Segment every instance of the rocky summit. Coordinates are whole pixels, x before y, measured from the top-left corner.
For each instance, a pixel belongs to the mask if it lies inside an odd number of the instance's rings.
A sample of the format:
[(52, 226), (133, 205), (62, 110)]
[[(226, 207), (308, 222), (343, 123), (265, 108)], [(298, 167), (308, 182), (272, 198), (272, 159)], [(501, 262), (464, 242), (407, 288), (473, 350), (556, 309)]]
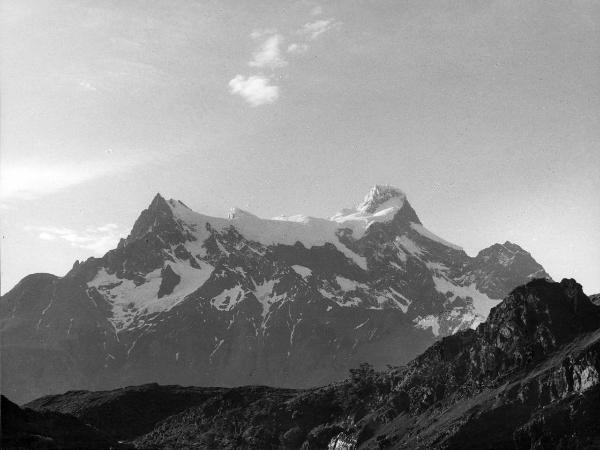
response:
[(258, 384), (295, 388), (318, 386), (343, 378), (349, 369), (365, 361), (379, 368), (404, 364), (440, 338), (481, 324), (495, 305), (514, 288), (533, 279), (550, 277), (530, 254), (514, 243), (495, 244), (471, 258), (459, 247), (439, 237), (424, 227), (403, 191), (389, 186), (375, 186), (356, 207), (344, 209), (327, 220), (299, 215), (264, 219), (235, 208), (225, 219), (195, 213), (182, 202), (157, 195), (137, 219), (129, 235), (102, 257), (75, 263), (64, 278), (46, 274), (30, 274), (0, 299), (0, 318), (3, 392), (16, 402), (73, 389), (109, 389), (127, 385), (149, 383), (219, 386)]
[[(10, 434), (3, 438), (3, 449), (42, 439), (52, 448), (81, 442), (82, 424), (87, 424), (90, 442), (107, 442), (135, 448), (304, 449), (406, 449), (421, 450), (510, 449), (514, 450), (599, 449), (600, 444), (600, 307), (593, 304), (574, 280), (566, 279), (558, 283), (537, 279), (517, 288), (492, 310), (487, 321), (476, 328), (464, 330), (443, 338), (405, 366), (377, 371), (367, 364), (352, 368), (347, 379), (318, 388), (295, 390), (253, 386), (233, 388), (210, 388), (146, 385), (101, 392), (75, 391), (41, 398), (29, 403), (23, 411), (3, 407), (2, 418), (11, 424)], [(52, 431), (43, 427), (52, 414), (63, 418)], [(63, 428), (68, 416), (75, 426)], [(13, 418), (30, 417), (27, 422)], [(72, 435), (72, 442), (63, 438)]]

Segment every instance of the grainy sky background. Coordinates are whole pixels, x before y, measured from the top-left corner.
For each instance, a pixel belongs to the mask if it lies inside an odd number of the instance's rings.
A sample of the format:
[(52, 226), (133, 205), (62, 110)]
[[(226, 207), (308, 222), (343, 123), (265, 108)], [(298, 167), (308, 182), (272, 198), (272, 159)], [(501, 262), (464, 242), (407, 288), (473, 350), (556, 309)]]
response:
[(371, 185), (384, 182), (403, 188), (424, 224), (437, 234), (464, 247), (472, 255), (495, 242), (514, 241), (529, 251), (555, 278), (576, 277), (587, 293), (600, 292), (600, 175), (600, 3), (596, 1), (349, 1), (192, 1), (188, 0), (60, 1), (3, 0), (1, 15), (2, 292), (6, 292), (25, 274), (42, 271), (63, 275), (75, 260), (102, 254), (124, 236), (156, 192), (181, 200), (199, 212), (223, 217), (231, 206), (239, 206), (263, 217), (299, 213), (326, 217), (361, 200)]

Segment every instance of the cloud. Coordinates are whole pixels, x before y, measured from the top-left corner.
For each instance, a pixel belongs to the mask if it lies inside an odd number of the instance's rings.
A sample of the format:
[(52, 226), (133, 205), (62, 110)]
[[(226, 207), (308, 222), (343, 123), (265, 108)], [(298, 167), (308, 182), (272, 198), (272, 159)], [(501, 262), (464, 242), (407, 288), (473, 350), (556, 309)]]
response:
[(12, 165), (3, 165), (0, 183), (0, 189), (3, 200), (16, 199), (29, 200), (65, 189), (102, 176), (109, 171), (99, 166), (68, 163), (64, 164), (52, 164), (42, 165), (27, 163), (20, 163)]
[(288, 53), (295, 54), (301, 54), (306, 52), (309, 48), (308, 44), (302, 43), (293, 43), (288, 46), (287, 51)]
[(7, 208), (6, 201), (23, 200), (30, 200), (51, 194), (99, 178), (113, 175), (130, 170), (140, 165), (148, 162), (149, 155), (137, 157), (131, 156), (113, 155), (108, 151), (109, 158), (84, 162), (70, 162), (52, 163), (35, 160), (19, 161), (15, 162), (3, 161), (0, 170), (0, 191), (1, 205)]
[(109, 223), (104, 225), (96, 227), (89, 227), (82, 231), (79, 231), (68, 228), (41, 226), (43, 227), (33, 226), (24, 227), (28, 231), (38, 232), (38, 238), (47, 241), (55, 241), (60, 240), (65, 241), (74, 247), (90, 250), (97, 255), (102, 255), (111, 249), (115, 248), (120, 238), (126, 235), (127, 231), (119, 228), (119, 226), (113, 223)]
[(281, 35), (276, 34), (267, 38), (260, 47), (253, 55), (253, 59), (248, 64), (252, 67), (257, 67), (261, 68), (265, 67), (273, 69), (286, 66), (287, 62), (281, 58), (280, 45), (283, 39)]
[(274, 102), (279, 98), (279, 88), (269, 84), (269, 78), (262, 76), (253, 76), (245, 77), (238, 74), (236, 77), (229, 81), (230, 93), (239, 95), (247, 101), (252, 106), (257, 106)]
[(264, 36), (268, 35), (272, 35), (277, 33), (277, 30), (273, 28), (266, 28), (262, 29), (257, 29), (253, 30), (250, 34), (251, 39), (258, 39)]
[(299, 31), (300, 34), (306, 35), (309, 40), (314, 40), (324, 33), (328, 31), (341, 25), (341, 22), (336, 21), (333, 19), (322, 19), (314, 22), (310, 22), (305, 24)]
[[(275, 102), (279, 97), (279, 87), (270, 84), (271, 78), (259, 72), (259, 74), (246, 76), (239, 74), (228, 82), (231, 94), (241, 95), (252, 107)], [(262, 69), (269, 69), (273, 70), (287, 66), (288, 62), (283, 58), (281, 48), (285, 38), (273, 28), (254, 29), (249, 36), (254, 40), (265, 39), (252, 56), (252, 60), (248, 62), (248, 66)], [(290, 43), (285, 50), (289, 55), (299, 55), (308, 51), (310, 47), (307, 42), (315, 40), (324, 33), (340, 25), (340, 22), (330, 18), (307, 23), (295, 32), (299, 41)], [(316, 16), (322, 14), (323, 9), (318, 5), (311, 8), (311, 15)]]

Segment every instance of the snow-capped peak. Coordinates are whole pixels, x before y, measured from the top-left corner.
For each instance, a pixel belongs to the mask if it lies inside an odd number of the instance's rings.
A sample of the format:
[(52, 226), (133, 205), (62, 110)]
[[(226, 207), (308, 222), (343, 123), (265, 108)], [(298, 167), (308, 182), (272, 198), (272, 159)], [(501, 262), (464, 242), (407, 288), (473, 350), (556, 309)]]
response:
[(384, 185), (374, 185), (370, 190), (363, 200), (357, 207), (343, 209), (331, 218), (334, 222), (349, 224), (347, 223), (356, 221), (364, 223), (364, 229), (368, 228), (373, 222), (386, 222), (392, 220), (396, 213), (401, 210), (405, 203), (406, 197), (402, 191), (395, 187)]
[[(386, 207), (393, 206), (398, 206), (400, 209), (406, 199), (404, 192), (397, 188), (389, 185), (374, 185), (369, 191), (362, 201), (357, 207), (357, 211), (367, 214), (374, 214), (385, 205)], [(392, 202), (389, 200), (395, 200)]]
[[(343, 210), (329, 219), (323, 219), (302, 215), (280, 216), (269, 219), (263, 219), (247, 211), (237, 208), (231, 208), (227, 218), (212, 217), (197, 213), (180, 201), (173, 199), (167, 200), (158, 193), (150, 205), (137, 220), (129, 240), (140, 237), (153, 230), (173, 227), (195, 234), (196, 240), (202, 242), (210, 233), (210, 228), (220, 231), (233, 226), (246, 237), (268, 245), (275, 243), (291, 243), (301, 242), (308, 248), (315, 245), (322, 245), (327, 242), (333, 243), (344, 253), (351, 254), (352, 259), (357, 260), (356, 255), (338, 240), (337, 232), (340, 228), (351, 229), (355, 239), (360, 238), (373, 223), (391, 222), (402, 209), (407, 215), (406, 222), (420, 223), (402, 191), (392, 186), (375, 184), (357, 207)], [(357, 264), (362, 267), (367, 264), (361, 259)]]

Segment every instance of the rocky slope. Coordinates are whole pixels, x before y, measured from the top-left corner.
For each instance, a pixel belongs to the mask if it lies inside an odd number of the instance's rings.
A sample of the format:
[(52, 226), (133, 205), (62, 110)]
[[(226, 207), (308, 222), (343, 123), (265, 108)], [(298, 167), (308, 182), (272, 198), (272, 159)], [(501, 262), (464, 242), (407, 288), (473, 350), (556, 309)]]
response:
[(349, 369), (366, 360), (378, 368), (405, 363), (440, 337), (474, 326), (483, 321), (492, 307), (513, 288), (533, 278), (549, 276), (531, 255), (513, 243), (496, 244), (473, 257), (427, 230), (400, 189), (376, 185), (356, 208), (344, 210), (329, 219), (296, 216), (265, 220), (235, 208), (227, 219), (210, 217), (193, 212), (182, 203), (157, 196), (136, 221), (128, 237), (103, 257), (76, 263), (64, 278), (39, 273), (27, 277), (0, 299), (0, 330), (2, 337), (2, 374), (4, 391), (14, 400), (25, 401), (44, 394), (76, 389), (102, 389), (149, 382), (229, 386), (245, 384), (264, 384), (287, 387), (310, 387), (343, 378)]
[[(579, 402), (580, 394), (589, 391), (590, 399), (598, 395), (600, 363), (600, 309), (591, 303), (575, 280), (563, 280), (560, 284), (536, 280), (517, 289), (490, 313), (489, 319), (475, 330), (464, 331), (439, 342), (397, 374), (396, 391), (410, 399), (406, 411), (419, 419), (413, 422), (415, 428), (401, 435), (392, 433), (385, 437), (403, 448), (434, 446), (441, 448), (555, 448), (561, 440), (565, 448), (578, 442), (579, 437), (572, 435), (579, 425), (575, 417), (582, 412), (572, 409), (573, 416), (556, 431), (540, 417), (552, 417), (561, 404), (574, 408)], [(404, 422), (397, 418), (392, 423)], [(598, 414), (593, 408), (588, 412)]]
[[(355, 442), (358, 448), (455, 449), (594, 449), (600, 446), (600, 309), (592, 303), (574, 280), (564, 280), (560, 283), (536, 280), (514, 290), (505, 300), (491, 311), (489, 319), (474, 330), (465, 330), (440, 340), (406, 366), (379, 372), (364, 364), (352, 370), (347, 380), (319, 388), (297, 391), (263, 387), (221, 388), (184, 388), (149, 385), (108, 392), (75, 392), (38, 399), (26, 406), (39, 411), (69, 413), (109, 434), (112, 439), (127, 440), (138, 448), (257, 448), (323, 449), (331, 442), (343, 441)], [(180, 400), (186, 391), (188, 395), (185, 403)]]

